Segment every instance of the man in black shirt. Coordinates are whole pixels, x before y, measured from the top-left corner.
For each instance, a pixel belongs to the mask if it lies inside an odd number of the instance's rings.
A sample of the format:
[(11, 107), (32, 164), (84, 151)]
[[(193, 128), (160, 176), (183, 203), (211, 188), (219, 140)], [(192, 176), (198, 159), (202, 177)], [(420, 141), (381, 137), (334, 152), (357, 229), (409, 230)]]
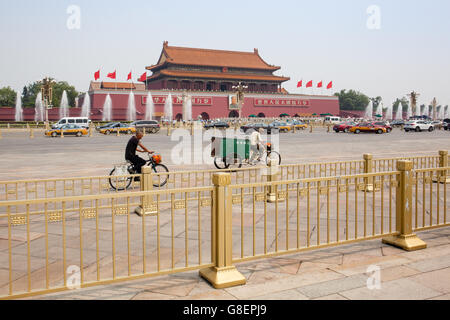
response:
[[(141, 171), (141, 167), (146, 164), (145, 160), (136, 155), (136, 151), (141, 152), (146, 152), (151, 154), (155, 152), (151, 151), (150, 151), (141, 144), (140, 141), (142, 139), (143, 135), (142, 131), (137, 131), (135, 136), (131, 137), (126, 147), (125, 155), (125, 159), (133, 163), (134, 166), (136, 170), (140, 175)], [(138, 149), (138, 146), (142, 148), (143, 149)]]

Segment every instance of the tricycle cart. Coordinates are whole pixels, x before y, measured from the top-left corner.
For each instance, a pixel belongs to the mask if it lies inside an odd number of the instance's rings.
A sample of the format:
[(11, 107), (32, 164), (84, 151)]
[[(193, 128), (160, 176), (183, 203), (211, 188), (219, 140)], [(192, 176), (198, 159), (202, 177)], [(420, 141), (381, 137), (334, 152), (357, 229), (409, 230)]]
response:
[(250, 140), (248, 139), (227, 138), (217, 137), (212, 137), (212, 147), (211, 156), (214, 157), (214, 164), (218, 169), (239, 168), (241, 167), (243, 162), (249, 160), (250, 156)]

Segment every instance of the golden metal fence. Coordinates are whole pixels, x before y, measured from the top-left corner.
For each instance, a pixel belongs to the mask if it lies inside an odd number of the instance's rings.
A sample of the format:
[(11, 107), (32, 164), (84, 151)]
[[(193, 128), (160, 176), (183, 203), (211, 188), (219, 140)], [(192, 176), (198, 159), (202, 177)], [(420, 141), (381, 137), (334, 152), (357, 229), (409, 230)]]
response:
[(221, 172), (212, 174), (212, 186), (182, 188), (163, 190), (151, 190), (155, 179), (148, 168), (143, 168), (140, 187), (143, 191), (57, 197), (42, 199), (6, 200), (0, 202), (0, 297), (13, 298), (70, 289), (79, 276), (79, 286), (83, 287), (199, 269), (201, 275), (217, 288), (221, 288), (245, 283), (245, 278), (235, 269), (235, 263), (382, 237), (384, 242), (409, 250), (424, 248), (426, 244), (414, 235), (413, 231), (450, 225), (447, 220), (447, 188), (449, 167), (447, 157), (443, 157), (438, 168), (414, 169), (412, 161), (398, 160), (395, 171), (280, 180), (279, 169), (272, 162), (265, 178), (247, 183), (233, 183), (232, 177), (234, 173)]
[[(1, 234), (0, 261), (0, 297), (21, 297), (69, 289), (74, 286), (85, 287), (128, 279), (134, 279), (198, 269), (211, 266), (211, 252), (210, 245), (212, 200), (214, 192), (213, 187), (184, 189), (66, 197), (46, 199), (4, 201), (0, 203), (0, 226)], [(137, 206), (147, 213), (140, 216), (133, 214)], [(162, 195), (167, 195), (170, 201), (161, 202)], [(174, 200), (178, 194), (181, 200)], [(201, 194), (208, 194), (207, 199)]]

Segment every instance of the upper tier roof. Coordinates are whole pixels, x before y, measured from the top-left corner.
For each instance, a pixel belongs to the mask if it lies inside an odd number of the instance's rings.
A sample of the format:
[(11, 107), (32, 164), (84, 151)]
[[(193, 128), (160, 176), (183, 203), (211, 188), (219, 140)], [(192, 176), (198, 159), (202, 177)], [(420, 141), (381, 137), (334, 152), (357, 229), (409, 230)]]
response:
[(270, 70), (274, 71), (280, 69), (280, 67), (267, 64), (259, 55), (257, 48), (252, 52), (244, 52), (206, 49), (192, 48), (169, 46), (167, 42), (164, 42), (163, 49), (158, 64), (145, 68), (151, 70), (155, 69), (167, 63), (171, 64), (205, 66), (228, 67), (234, 68), (257, 69)]

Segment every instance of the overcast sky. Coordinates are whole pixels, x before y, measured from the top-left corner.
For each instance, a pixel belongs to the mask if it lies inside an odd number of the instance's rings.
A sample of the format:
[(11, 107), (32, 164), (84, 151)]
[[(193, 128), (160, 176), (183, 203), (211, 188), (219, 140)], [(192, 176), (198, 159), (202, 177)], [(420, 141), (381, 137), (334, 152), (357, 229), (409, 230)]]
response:
[[(386, 104), (414, 90), (420, 93), (419, 103), (428, 103), (435, 96), (440, 104), (450, 104), (450, 0), (411, 1), (399, 0), (391, 1), (340, 0), (298, 1), (235, 0), (219, 1), (215, 0), (167, 1), (135, 0), (122, 1), (102, 0), (0, 0), (0, 38), (2, 44), (0, 54), (0, 87), (8, 86), (21, 91), (24, 85), (48, 75), (71, 83), (80, 91), (86, 92), (95, 71), (100, 68), (102, 77), (116, 69), (119, 80), (125, 81), (127, 73), (132, 70), (134, 79), (144, 72), (146, 66), (156, 63), (165, 39), (170, 45), (243, 51), (252, 51), (255, 47), (266, 62), (283, 67), (276, 74), (292, 77), (284, 86), (291, 93), (302, 92), (296, 88), (297, 80), (334, 82), (334, 92), (343, 89), (357, 89), (370, 96), (382, 96)], [(71, 4), (80, 8), (80, 25), (77, 29), (76, 11), (67, 12)], [(373, 4), (379, 8), (379, 20), (376, 11), (366, 12)]]

